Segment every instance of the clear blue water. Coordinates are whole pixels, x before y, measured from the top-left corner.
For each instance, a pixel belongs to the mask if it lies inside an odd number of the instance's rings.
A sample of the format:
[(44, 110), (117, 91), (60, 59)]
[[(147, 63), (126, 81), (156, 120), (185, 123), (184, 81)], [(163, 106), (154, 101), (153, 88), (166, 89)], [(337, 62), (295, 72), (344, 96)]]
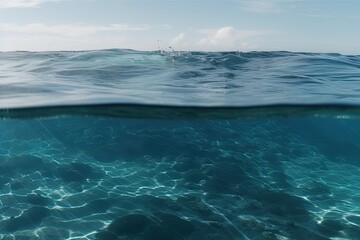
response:
[(328, 54), (277, 52), (229, 53), (140, 52), (128, 50), (106, 50), (82, 52), (50, 52), (40, 53), (20, 52), (0, 53), (0, 239), (19, 239), (178, 240), (236, 240), (241, 239), (270, 240), (293, 240), (360, 239), (360, 56), (348, 56)]

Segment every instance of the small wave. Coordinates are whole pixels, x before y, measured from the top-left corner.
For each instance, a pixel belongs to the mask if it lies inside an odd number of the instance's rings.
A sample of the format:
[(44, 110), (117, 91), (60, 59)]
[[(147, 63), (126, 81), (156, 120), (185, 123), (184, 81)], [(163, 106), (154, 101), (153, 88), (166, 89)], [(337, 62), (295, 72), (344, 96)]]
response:
[(171, 52), (156, 51), (150, 52), (129, 50), (111, 49), (107, 50), (71, 52), (0, 52), (0, 86), (3, 90), (0, 101), (0, 108), (13, 108), (93, 104), (136, 104), (196, 107), (241, 107), (286, 104), (345, 104), (356, 105), (360, 104), (359, 86), (360, 76), (360, 56), (347, 56), (336, 54), (277, 52)]

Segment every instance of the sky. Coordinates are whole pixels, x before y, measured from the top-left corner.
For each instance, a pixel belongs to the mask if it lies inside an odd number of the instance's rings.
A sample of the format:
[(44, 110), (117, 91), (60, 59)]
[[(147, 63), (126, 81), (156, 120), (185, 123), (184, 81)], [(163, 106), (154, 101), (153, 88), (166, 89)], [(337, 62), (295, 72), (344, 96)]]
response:
[(125, 49), (148, 50), (211, 51), (280, 51), (325, 52), (360, 55), (360, 0), (173, 0), (0, 0), (0, 51), (40, 51), (85, 50), (118, 48)]

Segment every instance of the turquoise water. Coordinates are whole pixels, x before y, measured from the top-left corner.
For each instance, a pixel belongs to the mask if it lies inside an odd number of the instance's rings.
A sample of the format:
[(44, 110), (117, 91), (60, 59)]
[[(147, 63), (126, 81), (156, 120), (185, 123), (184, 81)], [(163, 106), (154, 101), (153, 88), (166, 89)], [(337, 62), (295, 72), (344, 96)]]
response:
[(360, 239), (360, 132), (358, 84), (360, 80), (360, 57), (326, 54), (275, 52), (233, 53), (189, 53), (139, 52), (127, 50), (106, 50), (106, 51), (33, 53), (25, 52), (0, 53), (0, 239), (77, 239), (182, 240), (293, 239), (297, 240)]

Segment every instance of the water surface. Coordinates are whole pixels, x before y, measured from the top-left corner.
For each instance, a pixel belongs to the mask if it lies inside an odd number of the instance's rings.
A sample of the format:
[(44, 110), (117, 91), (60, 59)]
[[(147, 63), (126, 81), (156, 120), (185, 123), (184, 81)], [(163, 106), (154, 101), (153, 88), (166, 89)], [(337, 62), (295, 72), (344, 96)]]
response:
[(360, 57), (330, 54), (277, 52), (227, 53), (188, 53), (140, 52), (129, 50), (105, 50), (80, 52), (22, 52), (0, 53), (0, 239), (19, 239), (178, 240), (236, 240), (241, 239), (270, 240), (294, 240), (360, 239), (360, 134), (359, 105)]
[(115, 103), (190, 106), (253, 106), (279, 104), (359, 104), (359, 86), (360, 56), (348, 56), (336, 54), (277, 52), (252, 52), (248, 53), (234, 52), (209, 53), (205, 52), (144, 52), (129, 50), (113, 50), (75, 52), (0, 52), (0, 107), (28, 107), (50, 105), (61, 105)]

